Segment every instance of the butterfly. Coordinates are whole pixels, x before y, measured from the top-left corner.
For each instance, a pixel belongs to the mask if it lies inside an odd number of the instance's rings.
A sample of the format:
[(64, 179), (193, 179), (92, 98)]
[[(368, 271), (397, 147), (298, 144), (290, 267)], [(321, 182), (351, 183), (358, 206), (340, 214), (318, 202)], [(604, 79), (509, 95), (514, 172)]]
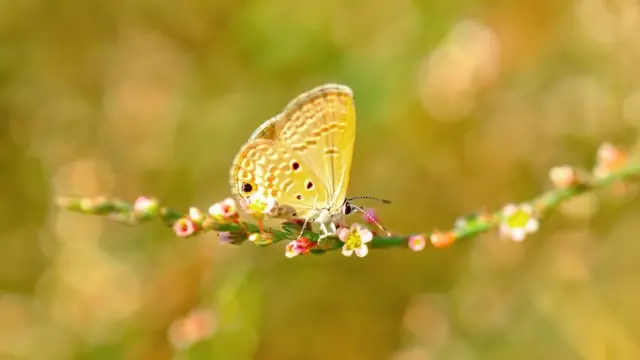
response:
[(336, 231), (336, 222), (342, 222), (345, 216), (353, 210), (353, 206), (346, 197), (355, 142), (356, 119), (353, 92), (348, 86), (336, 84), (325, 84), (300, 94), (287, 104), (282, 112), (271, 118), (258, 127), (237, 154), (230, 169), (230, 182), (233, 195), (238, 199), (249, 201), (256, 195), (275, 199), (278, 205), (272, 217), (294, 217), (319, 224), (325, 238)]

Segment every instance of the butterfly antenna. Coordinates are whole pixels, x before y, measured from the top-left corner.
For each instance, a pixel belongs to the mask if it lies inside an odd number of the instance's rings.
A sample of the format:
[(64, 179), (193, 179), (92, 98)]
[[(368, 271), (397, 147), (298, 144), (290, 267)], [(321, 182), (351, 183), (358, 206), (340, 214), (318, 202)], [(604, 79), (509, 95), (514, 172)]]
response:
[(350, 204), (352, 208), (363, 214), (369, 221), (374, 223), (375, 224), (383, 231), (387, 233), (387, 236), (391, 236), (392, 234), (380, 223), (374, 218), (370, 215), (364, 211), (364, 209), (356, 205), (352, 204)]
[(346, 199), (349, 201), (359, 199), (366, 199), (375, 200), (381, 202), (385, 204), (391, 204), (391, 201), (386, 199), (379, 198), (371, 196), (357, 196), (355, 197), (351, 197)]

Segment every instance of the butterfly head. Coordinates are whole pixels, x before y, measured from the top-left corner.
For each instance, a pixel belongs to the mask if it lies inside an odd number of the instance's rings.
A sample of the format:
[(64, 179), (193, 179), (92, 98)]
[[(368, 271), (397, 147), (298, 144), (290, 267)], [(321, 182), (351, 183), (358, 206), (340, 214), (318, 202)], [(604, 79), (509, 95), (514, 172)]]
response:
[(350, 201), (349, 199), (345, 199), (341, 209), (343, 214), (346, 215), (348, 215), (352, 213), (353, 211), (353, 206)]

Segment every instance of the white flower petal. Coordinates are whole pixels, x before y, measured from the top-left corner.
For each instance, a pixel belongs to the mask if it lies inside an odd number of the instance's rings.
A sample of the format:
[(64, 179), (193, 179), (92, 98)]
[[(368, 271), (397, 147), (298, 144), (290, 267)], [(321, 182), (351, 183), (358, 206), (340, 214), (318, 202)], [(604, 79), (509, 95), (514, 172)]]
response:
[(349, 257), (353, 254), (354, 250), (352, 249), (348, 249), (346, 245), (342, 247), (342, 254), (345, 256)]
[(345, 228), (339, 228), (336, 232), (336, 234), (341, 241), (344, 242), (347, 240), (350, 234), (350, 233), (349, 229)]
[(514, 204), (508, 204), (503, 207), (502, 214), (506, 217), (508, 217), (512, 215), (517, 211), (518, 211), (518, 206)]
[(533, 207), (529, 204), (521, 204), (520, 209), (522, 211), (530, 215), (533, 214)]
[(526, 237), (527, 233), (525, 229), (523, 228), (512, 228), (510, 234), (510, 236), (514, 241), (519, 242), (523, 241)]
[(287, 245), (285, 249), (285, 256), (289, 258), (295, 257), (296, 256), (300, 254), (300, 253), (296, 240), (292, 241), (288, 244)]
[(135, 210), (140, 212), (144, 212), (152, 206), (154, 205), (154, 201), (152, 199), (142, 196), (137, 198), (134, 204), (134, 208)]
[(363, 244), (359, 248), (355, 249), (355, 252), (358, 257), (365, 257), (368, 253), (368, 249), (367, 245)]
[(220, 216), (222, 213), (222, 209), (220, 203), (217, 203), (209, 207), (208, 212), (210, 215), (216, 217), (216, 216)]
[(363, 243), (367, 243), (373, 240), (373, 235), (371, 231), (365, 228), (361, 228), (358, 230), (361, 238), (361, 240)]
[(525, 226), (525, 230), (529, 233), (533, 233), (537, 231), (539, 228), (539, 223), (537, 219), (531, 217)]
[(204, 216), (200, 210), (198, 208), (194, 207), (190, 207), (188, 212), (189, 214), (189, 218), (190, 218), (195, 221), (199, 221), (203, 219), (204, 217)]

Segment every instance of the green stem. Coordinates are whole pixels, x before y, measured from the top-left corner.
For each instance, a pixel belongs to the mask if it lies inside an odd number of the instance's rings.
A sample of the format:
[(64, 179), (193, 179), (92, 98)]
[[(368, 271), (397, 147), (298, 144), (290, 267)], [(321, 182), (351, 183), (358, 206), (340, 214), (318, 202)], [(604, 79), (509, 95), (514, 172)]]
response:
[[(187, 215), (159, 204), (143, 211), (136, 210), (133, 204), (117, 199), (110, 199), (103, 197), (88, 198), (84, 197), (59, 197), (56, 202), (62, 209), (88, 214), (108, 216), (117, 221), (128, 224), (135, 224), (157, 218), (170, 227), (178, 221), (185, 219)], [(584, 193), (604, 188), (615, 182), (629, 180), (640, 175), (640, 163), (630, 162), (625, 166), (613, 171), (607, 176), (590, 179), (590, 181), (577, 183), (566, 188), (554, 189), (544, 193), (526, 202), (534, 207), (539, 215), (543, 215), (563, 202)], [(502, 209), (478, 216), (468, 216), (466, 221), (452, 230), (437, 233), (449, 236), (450, 242), (469, 239), (494, 228), (503, 220)], [(248, 222), (212, 223), (207, 226), (200, 227), (195, 234), (207, 231), (227, 232), (238, 235), (236, 244), (244, 242), (251, 233), (260, 233), (257, 225)], [(301, 229), (300, 225), (289, 222), (284, 222), (281, 229), (268, 229), (271, 236), (270, 240), (257, 244), (264, 246), (283, 241), (296, 239), (300, 233)], [(413, 235), (402, 235), (384, 236), (376, 235), (370, 244), (371, 248), (407, 247), (409, 238)], [(340, 249), (343, 244), (335, 237), (330, 237), (322, 240), (320, 245), (311, 252), (318, 253)], [(306, 230), (302, 234), (313, 241), (317, 241), (321, 234)], [(431, 238), (435, 233), (429, 233), (421, 232), (425, 239)]]

